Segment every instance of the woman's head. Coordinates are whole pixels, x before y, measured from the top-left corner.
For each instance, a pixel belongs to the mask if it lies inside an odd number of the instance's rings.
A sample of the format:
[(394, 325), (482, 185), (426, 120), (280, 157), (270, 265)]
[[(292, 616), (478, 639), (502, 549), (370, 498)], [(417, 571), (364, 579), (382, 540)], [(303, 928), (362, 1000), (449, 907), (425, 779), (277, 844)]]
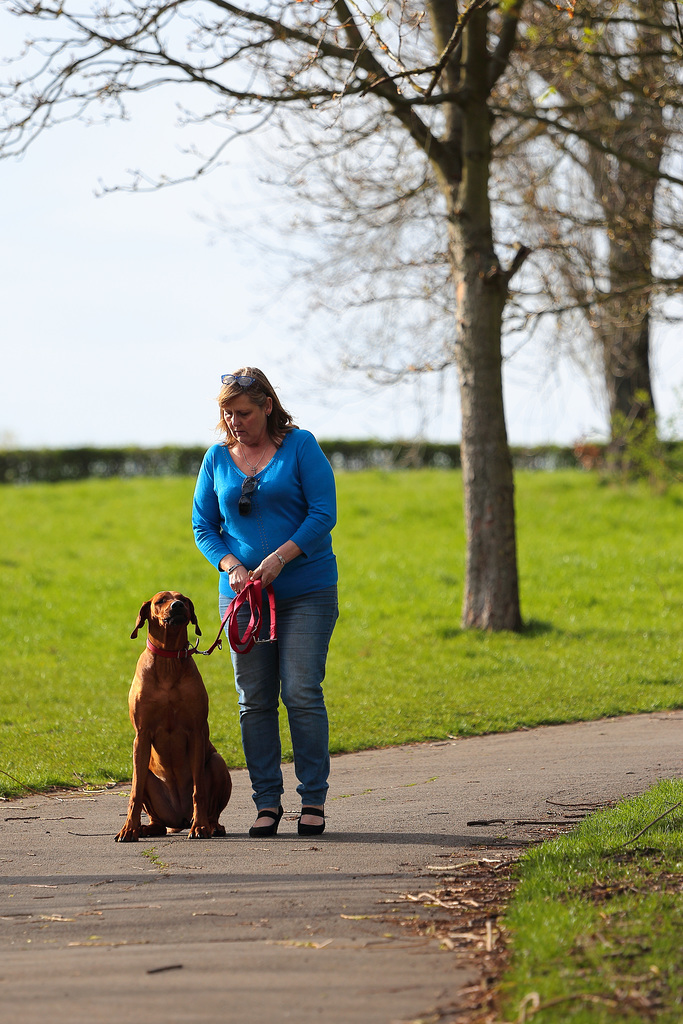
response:
[(283, 408), (274, 389), (263, 372), (256, 367), (243, 367), (230, 374), (225, 374), (222, 378), (222, 385), (218, 400), (221, 417), (216, 429), (225, 434), (225, 444), (230, 448), (239, 440), (231, 429), (226, 414), (234, 407), (246, 407), (245, 402), (257, 407), (263, 414), (268, 435), (278, 447), (286, 434), (295, 427), (290, 414)]

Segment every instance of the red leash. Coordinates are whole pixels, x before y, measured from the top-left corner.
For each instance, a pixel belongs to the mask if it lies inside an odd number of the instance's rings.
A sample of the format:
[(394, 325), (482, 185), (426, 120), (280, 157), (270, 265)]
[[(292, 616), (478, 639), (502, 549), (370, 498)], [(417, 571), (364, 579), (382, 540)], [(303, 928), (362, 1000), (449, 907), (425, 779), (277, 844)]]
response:
[[(247, 653), (258, 643), (272, 642), (277, 639), (275, 594), (271, 585), (266, 586), (265, 590), (268, 595), (270, 608), (270, 634), (268, 640), (259, 640), (258, 636), (262, 622), (262, 584), (260, 580), (250, 580), (243, 589), (230, 603), (224, 615), (215, 641), (208, 650), (195, 652), (204, 655), (210, 655), (216, 647), (222, 649), (221, 633), (228, 622), (227, 636), (231, 647), (236, 653)], [(241, 606), (247, 602), (250, 610), (250, 619), (243, 635), (240, 636), (236, 613)]]

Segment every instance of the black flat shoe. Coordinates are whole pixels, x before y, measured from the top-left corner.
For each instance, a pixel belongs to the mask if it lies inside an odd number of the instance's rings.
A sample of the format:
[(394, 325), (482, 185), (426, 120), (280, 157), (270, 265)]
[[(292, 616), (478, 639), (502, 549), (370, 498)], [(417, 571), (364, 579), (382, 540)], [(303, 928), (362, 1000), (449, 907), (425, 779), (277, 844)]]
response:
[(283, 807), (280, 805), (277, 811), (267, 809), (259, 811), (257, 817), (267, 817), (273, 819), (272, 824), (263, 826), (252, 826), (249, 830), (249, 836), (253, 838), (258, 837), (266, 837), (276, 835), (280, 820), (283, 814)]
[(302, 807), (301, 815), (312, 815), (320, 817), (323, 819), (321, 824), (317, 825), (303, 823), (299, 817), (298, 826), (298, 834), (304, 836), (319, 835), (323, 833), (325, 829), (325, 818), (324, 811), (319, 808), (313, 807)]

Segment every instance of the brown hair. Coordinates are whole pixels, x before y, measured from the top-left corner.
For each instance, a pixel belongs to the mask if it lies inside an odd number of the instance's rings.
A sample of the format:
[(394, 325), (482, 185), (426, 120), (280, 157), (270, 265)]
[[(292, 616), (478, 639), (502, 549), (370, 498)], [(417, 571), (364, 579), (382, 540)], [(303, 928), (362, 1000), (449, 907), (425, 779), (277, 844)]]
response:
[(235, 382), (222, 385), (218, 400), (221, 416), (216, 430), (225, 434), (224, 445), (230, 448), (236, 444), (237, 440), (228, 428), (223, 415), (231, 400), (243, 396), (263, 409), (268, 399), (272, 400), (272, 409), (267, 418), (267, 428), (270, 439), (279, 448), (286, 434), (296, 427), (291, 416), (283, 407), (273, 387), (263, 372), (256, 367), (243, 367), (234, 371), (234, 377), (247, 376), (255, 378), (253, 383), (246, 388)]

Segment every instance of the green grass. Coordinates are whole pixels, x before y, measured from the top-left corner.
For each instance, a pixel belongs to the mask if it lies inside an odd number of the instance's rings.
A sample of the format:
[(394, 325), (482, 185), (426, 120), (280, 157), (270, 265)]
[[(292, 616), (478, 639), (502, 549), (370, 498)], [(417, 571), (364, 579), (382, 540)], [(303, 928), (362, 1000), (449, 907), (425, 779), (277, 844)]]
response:
[[(683, 782), (664, 781), (643, 796), (592, 816), (570, 834), (539, 846), (518, 862), (521, 881), (504, 919), (513, 949), (510, 968), (501, 988), (504, 1020), (518, 1020), (521, 1003), (534, 992), (536, 996), (533, 1020), (541, 1024), (599, 1024), (656, 1019), (659, 1024), (680, 1024), (683, 1016), (683, 808), (674, 806), (683, 800)], [(666, 814), (633, 843), (629, 841), (661, 814)]]
[[(479, 634), (460, 631), (464, 554), (461, 476), (453, 471), (341, 474), (338, 479), (339, 521), (333, 537), (339, 561), (341, 617), (332, 643), (326, 686), (333, 750), (337, 751), (683, 706), (680, 660), (680, 595), (683, 591), (682, 487), (654, 497), (646, 488), (613, 489), (580, 472), (517, 475), (518, 536), (522, 611), (529, 628), (522, 634)], [(0, 793), (18, 793), (22, 784), (39, 788), (129, 778), (132, 732), (125, 698), (143, 639), (128, 639), (140, 604), (161, 588), (181, 589), (194, 599), (207, 647), (217, 628), (217, 575), (195, 548), (189, 522), (193, 481), (185, 478), (92, 481), (0, 489), (0, 572), (4, 636), (0, 690), (0, 770), (12, 776), (0, 775)], [(212, 739), (231, 765), (243, 764), (230, 662), (226, 649), (199, 662), (211, 699)]]

